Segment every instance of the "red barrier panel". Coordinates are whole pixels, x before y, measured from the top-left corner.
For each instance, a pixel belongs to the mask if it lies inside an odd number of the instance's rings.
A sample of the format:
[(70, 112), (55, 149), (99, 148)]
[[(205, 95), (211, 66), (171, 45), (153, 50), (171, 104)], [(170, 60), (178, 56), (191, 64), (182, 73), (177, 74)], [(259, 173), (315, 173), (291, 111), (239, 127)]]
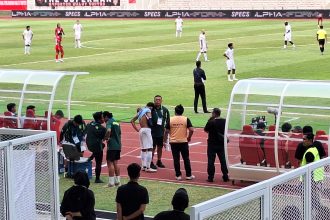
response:
[(0, 10), (27, 10), (27, 0), (1, 0), (0, 3)]

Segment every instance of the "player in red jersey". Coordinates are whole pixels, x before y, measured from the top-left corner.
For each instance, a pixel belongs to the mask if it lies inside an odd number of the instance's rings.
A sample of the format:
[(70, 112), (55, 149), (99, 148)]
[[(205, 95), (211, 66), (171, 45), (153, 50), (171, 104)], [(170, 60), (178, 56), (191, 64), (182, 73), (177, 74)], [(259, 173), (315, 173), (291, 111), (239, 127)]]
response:
[(65, 35), (64, 32), (63, 28), (61, 27), (60, 23), (57, 23), (57, 27), (55, 29), (55, 36), (58, 36), (61, 32), (61, 35)]
[(318, 23), (318, 27), (322, 26), (323, 24), (323, 14), (321, 13), (319, 13), (317, 17)]
[[(56, 37), (56, 44), (55, 48), (56, 54), (56, 62), (64, 62), (63, 58), (64, 56), (64, 52), (63, 47), (61, 43), (62, 43), (62, 33), (58, 33), (58, 35)], [(61, 59), (58, 59), (59, 55), (60, 52), (61, 54)]]

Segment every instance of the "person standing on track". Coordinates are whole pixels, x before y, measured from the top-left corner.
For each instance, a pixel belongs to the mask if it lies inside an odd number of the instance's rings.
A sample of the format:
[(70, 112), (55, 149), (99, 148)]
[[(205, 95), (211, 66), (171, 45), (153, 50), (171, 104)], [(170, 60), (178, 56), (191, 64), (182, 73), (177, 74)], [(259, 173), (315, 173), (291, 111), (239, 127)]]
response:
[[(131, 123), (131, 124), (136, 131), (139, 132), (140, 143), (141, 147), (141, 154), (142, 170), (148, 172), (157, 172), (157, 170), (150, 167), (152, 159), (153, 142), (151, 132), (151, 128), (153, 125), (151, 112), (154, 107), (154, 103), (150, 102), (148, 103), (147, 104), (145, 108), (139, 109), (138, 113), (132, 118)], [(137, 128), (135, 124), (135, 120), (139, 120), (140, 128), (140, 129)]]

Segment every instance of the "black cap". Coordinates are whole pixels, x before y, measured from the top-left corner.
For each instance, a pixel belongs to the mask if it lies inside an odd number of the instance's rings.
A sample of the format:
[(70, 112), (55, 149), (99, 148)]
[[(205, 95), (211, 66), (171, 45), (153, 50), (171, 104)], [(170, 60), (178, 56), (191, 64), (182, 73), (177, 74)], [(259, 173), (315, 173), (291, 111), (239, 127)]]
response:
[(179, 188), (175, 193), (172, 200), (172, 204), (174, 209), (176, 210), (183, 211), (187, 208), (189, 203), (189, 198), (186, 189), (182, 188)]

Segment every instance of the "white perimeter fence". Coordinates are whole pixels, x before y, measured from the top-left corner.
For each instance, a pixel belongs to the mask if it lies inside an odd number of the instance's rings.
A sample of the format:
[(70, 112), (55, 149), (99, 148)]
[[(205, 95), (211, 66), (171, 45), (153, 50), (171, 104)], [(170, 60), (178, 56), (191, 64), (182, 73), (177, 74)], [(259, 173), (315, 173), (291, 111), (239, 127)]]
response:
[(0, 219), (3, 220), (55, 220), (59, 219), (59, 213), (58, 206), (59, 202), (58, 181), (56, 146), (56, 133), (14, 129), (0, 129)]
[[(330, 158), (326, 158), (319, 161), (256, 184), (233, 192), (225, 195), (196, 205), (191, 208), (191, 220), (268, 220), (272, 219), (277, 220), (326, 220), (330, 219)], [(320, 167), (324, 167), (324, 180), (315, 182), (313, 178), (313, 171)]]

